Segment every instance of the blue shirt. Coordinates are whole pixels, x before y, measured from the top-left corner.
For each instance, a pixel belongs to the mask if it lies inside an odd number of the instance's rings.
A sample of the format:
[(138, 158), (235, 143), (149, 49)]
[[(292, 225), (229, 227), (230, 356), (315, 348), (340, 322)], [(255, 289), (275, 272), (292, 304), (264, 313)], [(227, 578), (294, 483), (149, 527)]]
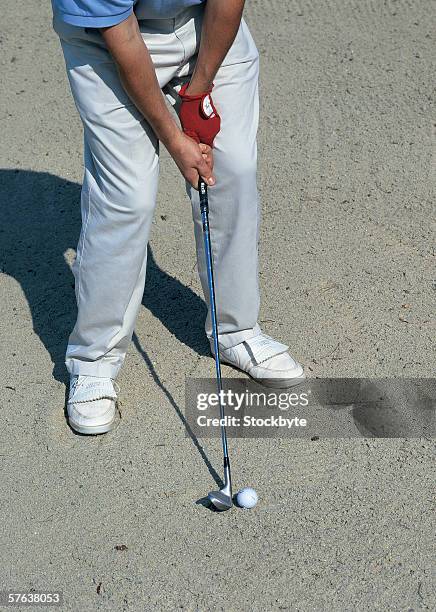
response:
[(140, 19), (172, 18), (189, 6), (200, 4), (206, 0), (52, 0), (52, 4), (54, 16), (69, 24), (82, 27), (93, 28), (106, 27), (118, 24), (124, 20), (134, 11)]

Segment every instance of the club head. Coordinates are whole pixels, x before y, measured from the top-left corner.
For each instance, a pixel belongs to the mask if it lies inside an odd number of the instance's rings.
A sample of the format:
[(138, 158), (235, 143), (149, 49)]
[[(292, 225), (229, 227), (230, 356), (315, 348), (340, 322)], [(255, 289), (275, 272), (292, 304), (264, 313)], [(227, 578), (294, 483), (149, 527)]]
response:
[(213, 491), (208, 494), (208, 499), (217, 510), (222, 511), (228, 510), (232, 507), (233, 503), (232, 501), (232, 497), (222, 490), (218, 491)]

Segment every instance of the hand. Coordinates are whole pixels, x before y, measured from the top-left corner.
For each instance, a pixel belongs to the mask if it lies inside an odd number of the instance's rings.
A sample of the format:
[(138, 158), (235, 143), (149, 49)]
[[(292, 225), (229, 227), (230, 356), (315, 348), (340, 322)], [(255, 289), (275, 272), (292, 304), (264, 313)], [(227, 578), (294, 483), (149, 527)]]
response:
[(209, 186), (215, 185), (215, 179), (213, 175), (213, 156), (211, 147), (203, 143), (198, 143), (180, 131), (176, 139), (166, 144), (167, 149), (187, 182), (196, 189), (198, 189), (198, 181), (201, 176)]
[(211, 93), (212, 87), (207, 91), (200, 93), (192, 93), (189, 84), (185, 84), (180, 90), (179, 95), (182, 101), (179, 112), (179, 116), (183, 132), (198, 142), (206, 143), (213, 148), (213, 141), (220, 130), (221, 120), (211, 97)]

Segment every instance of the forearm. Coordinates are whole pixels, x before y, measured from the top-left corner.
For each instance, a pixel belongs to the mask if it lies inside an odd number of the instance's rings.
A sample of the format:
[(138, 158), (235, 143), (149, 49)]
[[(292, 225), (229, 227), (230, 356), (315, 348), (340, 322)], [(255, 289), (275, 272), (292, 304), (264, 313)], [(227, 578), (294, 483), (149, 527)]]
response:
[(140, 34), (136, 17), (133, 15), (117, 26), (102, 29), (102, 35), (109, 50), (118, 68), (120, 78), (127, 93), (139, 110), (151, 125), (157, 137), (168, 147), (180, 134), (180, 130), (170, 113), (165, 103), (148, 50)]
[(199, 52), (196, 64), (187, 93), (193, 95), (209, 90), (217, 72), (233, 42), (239, 29), (245, 0), (207, 0), (204, 14)]

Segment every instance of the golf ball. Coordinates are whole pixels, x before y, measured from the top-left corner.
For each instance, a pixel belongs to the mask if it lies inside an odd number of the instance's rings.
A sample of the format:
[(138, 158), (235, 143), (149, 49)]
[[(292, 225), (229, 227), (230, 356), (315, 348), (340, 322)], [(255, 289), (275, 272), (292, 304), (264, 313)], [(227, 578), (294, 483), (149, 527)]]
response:
[(254, 489), (249, 487), (245, 487), (238, 492), (236, 497), (238, 505), (244, 508), (249, 509), (254, 507), (257, 503), (258, 499), (258, 495)]

